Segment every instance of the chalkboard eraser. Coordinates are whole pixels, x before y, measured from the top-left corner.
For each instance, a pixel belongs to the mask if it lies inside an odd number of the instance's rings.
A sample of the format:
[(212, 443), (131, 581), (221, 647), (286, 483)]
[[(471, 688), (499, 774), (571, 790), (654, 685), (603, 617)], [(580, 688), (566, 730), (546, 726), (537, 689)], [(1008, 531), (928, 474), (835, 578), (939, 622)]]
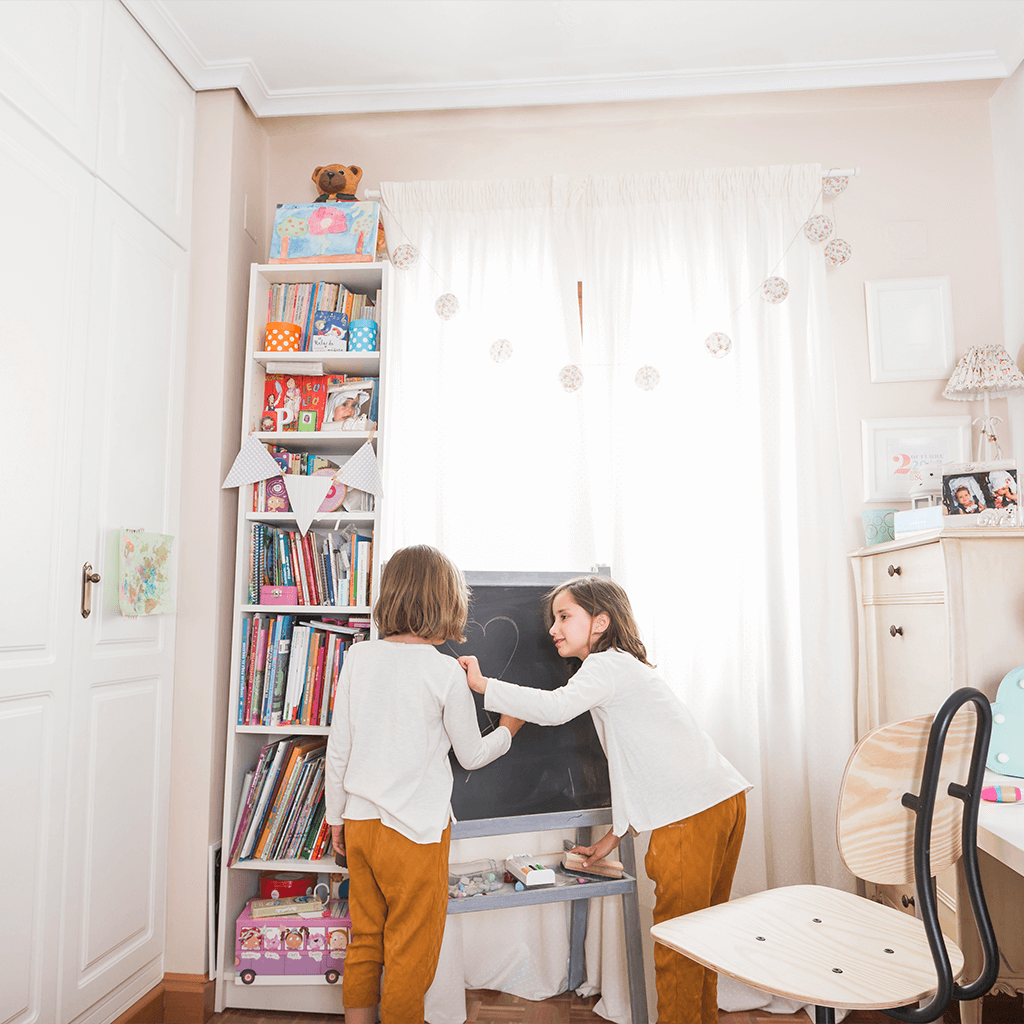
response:
[(621, 879), (623, 875), (623, 866), (621, 862), (605, 858), (591, 861), (583, 868), (583, 863), (585, 859), (583, 855), (569, 851), (563, 853), (562, 868), (566, 873), (585, 877), (608, 879)]

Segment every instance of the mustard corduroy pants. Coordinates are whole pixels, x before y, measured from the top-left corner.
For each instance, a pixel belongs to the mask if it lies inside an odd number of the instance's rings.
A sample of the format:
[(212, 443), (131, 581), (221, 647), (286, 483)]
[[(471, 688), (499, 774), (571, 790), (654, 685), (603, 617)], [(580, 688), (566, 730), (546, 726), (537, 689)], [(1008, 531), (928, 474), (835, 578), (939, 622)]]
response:
[(350, 881), (349, 910), (352, 922), (352, 940), (347, 948), (343, 980), (343, 1005), (354, 1008), (381, 1004), (381, 1024), (420, 1024), (424, 1016), (424, 996), (433, 979), (439, 956), (447, 914), (450, 826), (446, 828), (438, 844), (417, 844), (377, 820), (345, 820), (345, 848)]
[[(648, 876), (654, 881), (656, 899), (652, 920), (656, 923), (728, 901), (742, 841), (746, 816), (746, 794), (739, 794), (679, 822), (657, 828), (652, 832), (645, 863)], [(659, 1024), (715, 1024), (718, 1020), (717, 991), (717, 973), (656, 941), (654, 954)]]

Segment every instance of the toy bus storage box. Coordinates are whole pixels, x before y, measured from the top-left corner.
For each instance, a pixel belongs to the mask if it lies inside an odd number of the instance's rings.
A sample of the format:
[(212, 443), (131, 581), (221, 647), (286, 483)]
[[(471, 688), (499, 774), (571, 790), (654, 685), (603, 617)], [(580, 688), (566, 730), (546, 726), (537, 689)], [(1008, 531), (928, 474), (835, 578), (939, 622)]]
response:
[(351, 921), (346, 900), (331, 900), (324, 908), (324, 916), (300, 917), (253, 918), (250, 913), (251, 900), (236, 921), (235, 983), (245, 985), (264, 983), (301, 985), (322, 984), (336, 984), (343, 974), (346, 951), (351, 935)]

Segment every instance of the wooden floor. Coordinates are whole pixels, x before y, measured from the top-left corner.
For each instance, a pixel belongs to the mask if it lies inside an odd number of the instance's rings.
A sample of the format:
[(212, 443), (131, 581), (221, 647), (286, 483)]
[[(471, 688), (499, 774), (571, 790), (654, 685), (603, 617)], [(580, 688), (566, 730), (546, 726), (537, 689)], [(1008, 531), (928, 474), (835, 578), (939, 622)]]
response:
[[(491, 1024), (606, 1024), (604, 1019), (591, 1011), (599, 997), (582, 999), (569, 992), (540, 1002), (533, 1002), (500, 992), (477, 990), (467, 992), (467, 1023), (484, 1022)], [(298, 1014), (285, 1012), (227, 1009), (223, 1013), (214, 1015), (207, 1024), (340, 1024), (336, 1015)], [(719, 1013), (719, 1024), (808, 1024), (810, 1018), (803, 1011), (795, 1015), (772, 1014), (761, 1011)], [(893, 1020), (880, 1013), (858, 1011), (847, 1015), (844, 1024), (882, 1024)]]

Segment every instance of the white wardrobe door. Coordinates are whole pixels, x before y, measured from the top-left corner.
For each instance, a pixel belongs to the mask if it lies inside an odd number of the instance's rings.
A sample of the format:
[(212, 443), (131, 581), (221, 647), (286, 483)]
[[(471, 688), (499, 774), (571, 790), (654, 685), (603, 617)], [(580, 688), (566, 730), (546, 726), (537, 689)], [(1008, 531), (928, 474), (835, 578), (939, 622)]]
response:
[(0, 590), (0, 780), (0, 877), (19, 881), (5, 887), (0, 944), (0, 1021), (21, 1023), (54, 1021), (61, 868), (67, 835), (64, 824), (71, 641), (79, 613), (80, 567), (74, 565), (78, 523), (84, 362), (95, 179), (4, 101), (0, 99), (0, 195), (17, 197), (20, 226), (0, 252), (0, 291), (4, 295), (0, 353), (0, 379), (7, 435), (0, 472), (5, 498), (0, 504), (0, 517), (5, 585)]
[(103, 5), (90, 0), (51, 0), (43, 4), (35, 0), (5, 0), (0, 6), (0, 92), (89, 169), (95, 169)]
[(104, 4), (103, 49), (97, 172), (100, 178), (186, 249), (189, 245), (194, 151), (195, 102), (192, 90), (120, 3), (109, 0)]
[(103, 577), (94, 589), (93, 614), (76, 625), (70, 755), (77, 768), (69, 783), (65, 872), (61, 1020), (68, 1021), (145, 967), (160, 974), (164, 935), (174, 632), (173, 614), (123, 618), (118, 609), (117, 553), (119, 527), (175, 535), (178, 528), (188, 265), (186, 253), (100, 182), (96, 197), (93, 302), (90, 309), (88, 359), (83, 386), (86, 402), (83, 437), (84, 456), (78, 561), (90, 560)]

